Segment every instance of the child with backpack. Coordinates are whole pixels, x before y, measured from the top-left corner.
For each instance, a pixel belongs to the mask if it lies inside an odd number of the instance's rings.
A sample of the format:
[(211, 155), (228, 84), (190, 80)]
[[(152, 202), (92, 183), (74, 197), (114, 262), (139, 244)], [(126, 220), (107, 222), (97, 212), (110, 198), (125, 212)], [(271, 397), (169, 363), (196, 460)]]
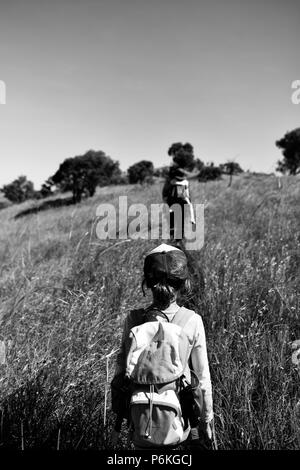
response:
[(123, 419), (127, 419), (131, 439), (136, 449), (173, 448), (186, 441), (192, 444), (211, 443), (213, 436), (213, 415), (212, 392), (204, 328), (201, 316), (177, 303), (179, 296), (190, 292), (190, 282), (186, 256), (183, 251), (173, 246), (162, 244), (150, 252), (144, 259), (144, 279), (142, 285), (143, 293), (145, 287), (152, 290), (153, 302), (149, 307), (131, 311), (125, 320), (120, 352), (117, 357), (115, 374), (111, 384), (112, 398), (112, 409), (117, 414), (112, 443), (117, 443)]

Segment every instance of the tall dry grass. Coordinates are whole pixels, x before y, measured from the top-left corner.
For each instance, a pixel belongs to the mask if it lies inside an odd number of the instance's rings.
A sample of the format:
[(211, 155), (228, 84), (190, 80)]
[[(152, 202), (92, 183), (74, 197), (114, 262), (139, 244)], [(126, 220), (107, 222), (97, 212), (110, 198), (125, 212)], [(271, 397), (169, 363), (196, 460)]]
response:
[[(119, 345), (123, 320), (128, 310), (149, 302), (151, 297), (143, 298), (140, 288), (143, 256), (157, 242), (140, 240), (113, 246), (113, 241), (101, 242), (95, 237), (96, 207), (101, 202), (111, 202), (117, 206), (118, 196), (126, 194), (130, 202), (154, 203), (161, 200), (161, 185), (147, 187), (127, 186), (99, 189), (95, 197), (76, 206), (60, 207), (14, 220), (16, 213), (29, 207), (30, 203), (1, 210), (0, 253), (1, 269), (0, 292), (1, 299), (0, 312), (1, 329), (0, 338), (6, 346), (6, 362), (0, 366), (0, 445), (5, 448), (100, 449), (109, 448), (112, 417), (108, 412), (106, 426), (103, 415), (106, 374), (106, 355)], [(295, 177), (284, 178), (281, 190), (274, 176), (253, 176), (246, 174), (235, 179), (229, 189), (226, 180), (192, 185), (193, 201), (205, 203), (205, 247), (190, 258), (195, 273), (194, 294), (189, 303), (202, 315), (206, 330), (213, 386), (217, 438), (220, 449), (299, 449), (299, 415), (297, 411), (300, 380), (296, 366), (291, 361), (291, 343), (300, 337), (299, 306), (299, 180)], [(202, 277), (206, 281), (203, 292)]]

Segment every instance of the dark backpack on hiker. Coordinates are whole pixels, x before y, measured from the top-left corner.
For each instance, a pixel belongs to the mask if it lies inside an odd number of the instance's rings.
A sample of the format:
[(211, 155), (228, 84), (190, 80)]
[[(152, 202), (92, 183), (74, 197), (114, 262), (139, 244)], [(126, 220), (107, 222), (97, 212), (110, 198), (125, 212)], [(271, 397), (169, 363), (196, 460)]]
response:
[(175, 179), (167, 179), (163, 187), (162, 194), (163, 199), (170, 207), (174, 204), (178, 204), (183, 205), (181, 204), (187, 203), (187, 199), (189, 199), (189, 194), (188, 185), (185, 180), (183, 181), (178, 181)]
[[(135, 445), (142, 448), (168, 446), (175, 446), (187, 439), (191, 427), (196, 426), (201, 418), (203, 401), (202, 394), (197, 377), (191, 372), (192, 380), (189, 384), (184, 375), (184, 371), (189, 361), (189, 340), (183, 328), (194, 313), (181, 306), (171, 322), (164, 313), (157, 310), (145, 311), (143, 323), (131, 328), (129, 336), (129, 345), (126, 360), (126, 374), (116, 376), (112, 382), (112, 408), (117, 414), (117, 420), (127, 417), (132, 433), (132, 439)], [(157, 316), (161, 317), (158, 321)]]

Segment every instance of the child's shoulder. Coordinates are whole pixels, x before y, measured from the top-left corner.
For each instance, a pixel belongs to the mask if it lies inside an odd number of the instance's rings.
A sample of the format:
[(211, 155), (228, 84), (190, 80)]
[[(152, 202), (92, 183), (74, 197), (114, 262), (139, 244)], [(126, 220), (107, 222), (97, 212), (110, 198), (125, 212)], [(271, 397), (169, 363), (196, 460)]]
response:
[(136, 309), (131, 309), (127, 315), (126, 320), (128, 324), (129, 328), (131, 328), (134, 326), (136, 326), (144, 322), (144, 318), (145, 310), (144, 308), (140, 308)]
[[(145, 317), (147, 309), (148, 308), (139, 308), (131, 310), (130, 310), (126, 318), (127, 328), (130, 329), (141, 324), (145, 322)], [(201, 325), (202, 323), (202, 318), (200, 314), (194, 310), (188, 308), (184, 306), (181, 306), (181, 310), (182, 308), (185, 314), (189, 316), (188, 323), (196, 326), (197, 325)]]
[(137, 315), (142, 314), (145, 310), (145, 308), (141, 307), (140, 308), (132, 309), (130, 311), (128, 315), (134, 316)]
[(190, 316), (190, 318), (189, 320), (194, 323), (201, 324), (202, 322), (202, 318), (200, 313), (195, 311), (195, 310), (190, 309), (184, 306), (182, 306), (186, 314)]

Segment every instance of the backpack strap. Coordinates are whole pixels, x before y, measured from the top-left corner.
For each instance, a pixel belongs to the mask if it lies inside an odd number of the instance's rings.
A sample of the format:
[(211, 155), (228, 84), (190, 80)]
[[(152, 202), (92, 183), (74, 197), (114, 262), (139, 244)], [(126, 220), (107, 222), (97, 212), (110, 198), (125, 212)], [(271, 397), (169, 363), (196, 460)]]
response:
[[(172, 323), (174, 323), (181, 327), (183, 329), (192, 316), (196, 313), (195, 312), (184, 307), (179, 307), (181, 308), (177, 311), (172, 320)], [(191, 380), (192, 378), (192, 373), (199, 384), (199, 380), (197, 376), (194, 371), (192, 363), (191, 356), (189, 356), (188, 361), (188, 366), (190, 370), (191, 374)]]
[(179, 309), (174, 316), (171, 322), (179, 326), (183, 329), (187, 323), (194, 314), (195, 313), (191, 310), (189, 310), (184, 307), (180, 307)]
[(167, 315), (161, 310), (156, 307), (151, 306), (147, 308), (146, 308), (144, 312), (144, 320), (145, 322), (149, 321), (153, 320), (153, 316), (158, 316), (156, 315), (163, 317), (168, 322), (170, 321)]

